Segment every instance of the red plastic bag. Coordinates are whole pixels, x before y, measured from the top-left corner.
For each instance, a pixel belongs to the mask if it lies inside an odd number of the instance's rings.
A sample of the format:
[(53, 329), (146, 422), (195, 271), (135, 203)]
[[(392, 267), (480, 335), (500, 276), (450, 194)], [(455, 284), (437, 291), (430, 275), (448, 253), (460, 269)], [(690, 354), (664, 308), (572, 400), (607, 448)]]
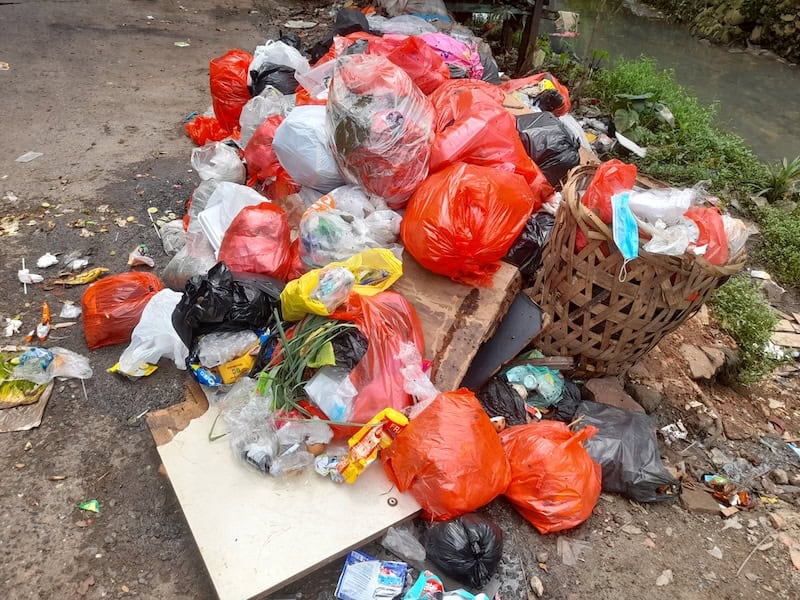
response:
[(597, 433), (596, 427), (588, 426), (577, 432), (573, 432), (563, 423), (556, 421), (543, 421), (536, 423), (511, 427), (500, 434), (511, 468), (511, 482), (504, 494), (526, 520), (530, 522), (542, 534), (573, 528), (588, 519), (600, 495), (602, 471), (600, 465), (594, 462), (581, 443)]
[(90, 285), (84, 293), (81, 302), (85, 336), (88, 347), (94, 349), (110, 345), (130, 342), (131, 334), (138, 323), (145, 307), (153, 295), (165, 288), (158, 277), (151, 273), (132, 271), (104, 278)]
[(214, 113), (221, 127), (229, 132), (239, 128), (239, 120), (242, 109), (251, 97), (247, 84), (248, 70), (253, 58), (250, 53), (240, 50), (230, 50), (225, 54), (211, 60), (209, 70), (211, 96)]
[(386, 35), (382, 38), (377, 38), (369, 42), (367, 53), (383, 56), (404, 70), (424, 94), (430, 94), (446, 81), (450, 80), (450, 70), (439, 54), (419, 37), (394, 35)]
[(476, 510), (490, 502), (505, 491), (510, 481), (510, 468), (500, 439), (489, 418), (472, 392), (463, 388), (456, 391), (439, 394), (400, 434), (391, 446), (381, 452), (381, 458), (386, 474), (402, 493), (409, 489), (429, 519), (436, 520), (448, 520)]
[(527, 154), (517, 132), (515, 118), (502, 106), (502, 100), (497, 100), (497, 87), (490, 91), (463, 80), (453, 80), (433, 93), (430, 98), (436, 112), (434, 141), (431, 150), (430, 171), (435, 172), (457, 162), (463, 162), (506, 170), (522, 175), (531, 186), (537, 202), (541, 205), (554, 191), (538, 167)]
[(711, 264), (719, 266), (727, 264), (729, 257), (729, 249), (727, 236), (721, 214), (716, 207), (692, 207), (683, 215), (695, 222), (699, 230), (699, 235), (695, 247), (708, 246), (703, 258)]
[(301, 259), (299, 249), (300, 239), (299, 237), (291, 243), (289, 250), (289, 267), (287, 275), (287, 282), (298, 278), (301, 276), (307, 271), (307, 268)]
[(368, 55), (342, 56), (337, 62), (327, 104), (327, 120), (339, 169), (348, 181), (359, 185), (372, 194), (382, 197), (391, 208), (400, 208), (427, 175), (432, 135), (433, 110), (429, 101), (414, 84), (404, 71), (383, 57)]
[(244, 207), (234, 219), (224, 235), (219, 251), (218, 260), (225, 263), (233, 272), (255, 273), (270, 276), (286, 282), (291, 264), (290, 241), (290, 229), (283, 209), (269, 201), (257, 205)]
[(420, 350), (425, 348), (422, 327), (415, 309), (402, 295), (392, 291), (385, 291), (370, 297), (352, 293), (347, 302), (330, 318), (353, 322), (368, 339), (367, 352), (351, 373), (350, 378), (358, 393), (354, 400), (354, 408), (351, 421), (364, 424), (386, 407), (401, 410), (412, 404), (412, 399), (404, 390), (404, 379), (400, 371), (403, 365), (397, 357), (403, 343), (414, 343)]
[(229, 137), (238, 137), (238, 124), (235, 131), (231, 132), (223, 128), (215, 117), (198, 116), (190, 122), (186, 123), (184, 127), (185, 131), (195, 144), (202, 146), (211, 141), (221, 141)]
[(412, 196), (401, 224), (401, 236), (407, 251), (427, 269), (468, 285), (491, 286), (493, 274), (500, 268), (500, 261), (524, 227), (530, 214), (539, 208), (530, 187), (520, 175), (501, 170), (462, 163), (457, 163), (427, 178)]
[(563, 101), (560, 105), (550, 110), (557, 116), (562, 116), (568, 114), (571, 108), (571, 104), (569, 90), (552, 75), (550, 73), (544, 72), (524, 78), (511, 80), (506, 82), (500, 86), (505, 92), (513, 93), (530, 87), (539, 85), (544, 79), (548, 79), (552, 84), (560, 96)]
[(582, 204), (596, 213), (605, 224), (613, 224), (613, 214), (611, 202), (612, 196), (620, 192), (633, 189), (636, 181), (637, 169), (635, 165), (624, 163), (616, 158), (600, 164), (597, 170), (581, 200)]
[(284, 118), (280, 115), (271, 115), (256, 130), (245, 148), (244, 157), (247, 167), (248, 179), (247, 184), (260, 190), (267, 197), (273, 200), (282, 199), (293, 193), (299, 192), (300, 186), (296, 184), (280, 163), (273, 149), (272, 144), (276, 130)]

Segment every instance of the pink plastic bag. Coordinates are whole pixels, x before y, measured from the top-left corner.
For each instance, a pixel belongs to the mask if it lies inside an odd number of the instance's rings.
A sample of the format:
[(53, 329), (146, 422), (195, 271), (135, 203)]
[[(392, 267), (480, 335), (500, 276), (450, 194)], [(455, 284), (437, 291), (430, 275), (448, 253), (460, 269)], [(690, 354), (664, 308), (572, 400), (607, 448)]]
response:
[(477, 46), (473, 44), (469, 45), (446, 34), (442, 33), (426, 33), (418, 36), (434, 49), (441, 56), (445, 63), (454, 65), (465, 70), (469, 78), (479, 80), (482, 78), (484, 69), (480, 57)]

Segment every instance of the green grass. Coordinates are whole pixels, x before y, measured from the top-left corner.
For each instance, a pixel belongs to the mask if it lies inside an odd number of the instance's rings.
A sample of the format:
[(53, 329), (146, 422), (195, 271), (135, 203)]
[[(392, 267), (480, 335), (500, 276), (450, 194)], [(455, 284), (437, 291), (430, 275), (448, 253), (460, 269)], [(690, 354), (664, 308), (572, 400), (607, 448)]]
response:
[(618, 102), (617, 94), (653, 94), (653, 100), (663, 103), (671, 110), (675, 118), (675, 127), (652, 120), (643, 122), (632, 134), (638, 143), (648, 146), (648, 157), (635, 160), (643, 172), (676, 185), (691, 185), (703, 180), (711, 181), (713, 191), (727, 198), (750, 194), (767, 186), (767, 170), (738, 135), (719, 130), (714, 121), (716, 112), (714, 106), (704, 106), (677, 83), (673, 71), (659, 69), (653, 59), (643, 57), (635, 61), (619, 60), (612, 68), (596, 71), (587, 89), (587, 94), (599, 98), (604, 109), (612, 113)]
[(795, 285), (800, 285), (800, 208), (795, 208), (789, 212), (780, 208), (768, 207), (758, 211), (758, 218), (761, 231), (761, 243), (759, 249), (759, 254), (771, 275), (782, 284)]
[(781, 362), (766, 351), (766, 346), (778, 321), (778, 316), (765, 300), (758, 287), (748, 276), (741, 274), (733, 277), (715, 292), (710, 303), (713, 311), (723, 327), (736, 341), (739, 348), (741, 362), (738, 377), (739, 381), (745, 386), (756, 382), (769, 373)]

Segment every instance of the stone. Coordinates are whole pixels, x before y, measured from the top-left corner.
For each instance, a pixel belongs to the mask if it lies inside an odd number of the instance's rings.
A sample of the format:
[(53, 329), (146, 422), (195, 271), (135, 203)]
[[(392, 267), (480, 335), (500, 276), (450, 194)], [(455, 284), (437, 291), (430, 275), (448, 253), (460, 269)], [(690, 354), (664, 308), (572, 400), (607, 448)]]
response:
[(753, 29), (750, 35), (750, 41), (755, 44), (759, 43), (762, 37), (763, 33), (763, 25), (756, 25)]
[(768, 516), (770, 523), (774, 529), (779, 530), (786, 529), (787, 525), (786, 521), (783, 517), (776, 513), (772, 512), (768, 514)]
[(637, 403), (630, 395), (626, 393), (619, 379), (615, 377), (593, 378), (584, 384), (584, 388), (587, 398), (596, 402), (614, 406), (621, 409), (644, 413), (644, 408)]
[(671, 570), (667, 569), (660, 574), (656, 580), (655, 585), (661, 587), (668, 585), (673, 582), (673, 574)]
[(714, 369), (715, 374), (724, 366), (726, 359), (725, 354), (721, 348), (708, 346), (702, 346), (701, 349), (708, 357)]
[(721, 549), (717, 546), (715, 546), (707, 552), (713, 557), (719, 560), (722, 560), (723, 556)]
[(762, 282), (762, 291), (766, 294), (768, 301), (772, 304), (776, 304), (781, 301), (782, 297), (786, 290), (773, 281), (771, 280), (766, 280)]
[(771, 341), (779, 346), (791, 348), (800, 348), (800, 334), (796, 333), (774, 332), (771, 337)]
[(549, 553), (547, 552), (541, 551), (543, 552), (537, 552), (535, 556), (538, 563), (547, 563), (549, 558)]
[(748, 571), (749, 572), (745, 572), (745, 576), (748, 580), (752, 582), (756, 582), (758, 580), (758, 576), (753, 573)]
[(800, 473), (794, 473), (789, 476), (789, 484), (793, 486), (800, 486)]
[(656, 545), (654, 541), (650, 538), (646, 538), (642, 541), (642, 545), (650, 549), (655, 549)]
[[(724, 506), (720, 508), (720, 514), (727, 519), (736, 515), (739, 511), (738, 507), (732, 506), (725, 507)], [(733, 527), (738, 529), (741, 528), (741, 524), (738, 523), (738, 519), (736, 522), (739, 526), (737, 528), (734, 524), (729, 525), (729, 523), (733, 523), (735, 519), (730, 519), (726, 524), (723, 529), (726, 529), (730, 527)]]
[(789, 480), (788, 473), (783, 469), (778, 468), (773, 470), (770, 474), (770, 476), (773, 482), (778, 485), (789, 485)]
[(692, 513), (698, 514), (719, 515), (719, 506), (715, 499), (708, 493), (704, 491), (695, 489), (684, 488), (681, 495), (681, 503), (684, 509)]
[(718, 448), (715, 447), (710, 450), (710, 459), (716, 466), (720, 466), (732, 463), (734, 462), (734, 458)]
[(741, 440), (750, 439), (752, 432), (733, 418), (723, 418), (723, 428), (726, 438), (730, 440)]
[(697, 380), (703, 379), (708, 380), (712, 379), (716, 373), (716, 370), (705, 352), (698, 346), (686, 344), (682, 344), (680, 348), (680, 352), (688, 364), (691, 378)]
[(532, 590), (537, 597), (542, 597), (544, 592), (543, 584), (540, 578), (536, 576), (532, 576), (530, 580), (530, 586)]
[(647, 385), (631, 383), (630, 382), (625, 385), (625, 390), (644, 410), (648, 414), (655, 412), (661, 405), (664, 399), (661, 392)]
[(624, 526), (620, 529), (625, 533), (626, 533), (630, 535), (640, 535), (642, 534), (642, 530), (634, 525), (629, 524)]

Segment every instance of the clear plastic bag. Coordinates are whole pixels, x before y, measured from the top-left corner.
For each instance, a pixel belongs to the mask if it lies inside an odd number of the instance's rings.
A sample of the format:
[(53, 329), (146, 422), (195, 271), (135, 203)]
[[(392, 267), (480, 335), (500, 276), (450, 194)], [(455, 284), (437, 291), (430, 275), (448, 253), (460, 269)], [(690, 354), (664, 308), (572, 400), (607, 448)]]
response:
[(390, 207), (401, 207), (428, 173), (433, 121), (433, 109), (429, 101), (416, 86), (404, 70), (383, 57), (370, 55), (351, 55), (338, 58), (327, 106), (327, 119), (330, 138), (340, 170), (350, 182), (358, 184), (371, 194), (382, 197)]
[(243, 355), (255, 345), (259, 339), (257, 334), (248, 330), (243, 331), (210, 333), (199, 338), (198, 345), (198, 356), (201, 366), (212, 368), (221, 365)]
[(238, 389), (234, 388), (236, 394), (228, 394), (222, 404), (222, 413), (228, 432), (229, 442), (234, 455), (264, 473), (269, 473), (273, 463), (279, 454), (280, 448), (271, 405), (271, 397), (258, 395), (256, 387), (247, 384)]
[(443, 0), (406, 0), (404, 11), (408, 13), (412, 13), (426, 15), (436, 15), (447, 16), (448, 12), (445, 4)]
[(355, 277), (347, 268), (341, 267), (323, 269), (320, 275), (316, 287), (311, 291), (310, 296), (311, 300), (316, 300), (323, 304), (328, 312), (331, 313), (346, 300), (350, 293), (355, 282)]
[(187, 234), (186, 243), (170, 261), (162, 274), (162, 281), (168, 287), (177, 291), (183, 290), (188, 280), (193, 276), (207, 273), (217, 262), (214, 250), (206, 238), (202, 231), (193, 233), (191, 231)]
[(673, 225), (679, 222), (686, 211), (697, 202), (698, 192), (695, 188), (665, 188), (630, 192), (629, 207), (637, 218), (650, 223), (661, 221), (667, 225)]
[(336, 160), (328, 142), (328, 130), (326, 120), (326, 110), (324, 106), (309, 105), (296, 107), (276, 130), (272, 146), (281, 164), (295, 182), (302, 186), (306, 186), (325, 193), (345, 183), (336, 164)]
[(299, 85), (306, 89), (312, 98), (317, 99), (327, 99), (330, 82), (333, 77), (335, 61), (327, 61), (320, 64), (316, 65), (304, 74), (297, 74), (296, 77)]
[(187, 237), (182, 219), (176, 219), (165, 224), (159, 230), (164, 252), (169, 255), (174, 255), (184, 247), (187, 241)]
[(248, 186), (228, 182), (221, 182), (209, 199), (205, 209), (196, 216), (204, 234), (216, 253), (218, 251), (227, 230), (240, 211), (247, 206), (255, 206), (265, 202), (266, 198)]
[(653, 225), (639, 221), (640, 230), (650, 235), (651, 239), (643, 245), (643, 249), (647, 252), (658, 254), (674, 256), (680, 256), (684, 254), (690, 245), (698, 242), (699, 230), (697, 226), (692, 220), (682, 217), (675, 223), (668, 226), (662, 221), (656, 221)]
[(171, 358), (178, 369), (185, 370), (189, 351), (187, 347), (176, 332), (172, 322), (172, 313), (183, 295), (172, 290), (165, 289), (159, 292), (152, 297), (145, 308), (138, 324), (134, 329), (131, 336), (131, 342), (119, 358), (120, 370), (124, 373), (135, 373), (144, 363), (155, 364), (163, 357)]
[(91, 378), (93, 373), (87, 358), (70, 350), (58, 347), (48, 348), (32, 348), (23, 353), (19, 358), (19, 363), (11, 373), (11, 378), (26, 380), (40, 385), (48, 383), (57, 377), (85, 379)]
[(349, 370), (343, 368), (326, 366), (320, 369), (306, 384), (304, 388), (308, 397), (330, 420), (344, 422), (352, 418), (353, 400), (357, 392), (349, 377)]
[(396, 34), (412, 36), (419, 35), (426, 33), (434, 33), (438, 31), (434, 25), (422, 18), (414, 15), (399, 15), (395, 17), (387, 18), (376, 15), (370, 15), (366, 17), (372, 32), (378, 31), (385, 34)]
[(730, 216), (724, 213), (722, 217), (724, 229), (728, 240), (729, 256), (735, 257), (744, 250), (748, 239), (752, 232), (750, 227), (741, 220)]
[(197, 220), (197, 215), (205, 209), (210, 199), (220, 182), (216, 180), (212, 179), (201, 182), (192, 194), (185, 219), (188, 219), (188, 223), (187, 234), (202, 232), (202, 228)]
[(402, 219), (398, 213), (388, 209), (371, 211), (364, 218), (359, 217), (372, 208), (365, 195), (356, 188), (350, 187), (346, 192), (344, 188), (339, 188), (319, 200), (307, 210), (300, 221), (299, 232), (299, 253), (303, 264), (310, 268), (319, 268), (331, 263), (345, 260), (362, 251), (373, 248), (385, 248), (399, 251), (398, 240)]
[(411, 528), (399, 526), (397, 527), (390, 527), (381, 542), (382, 546), (403, 560), (421, 563), (425, 561), (427, 556), (425, 548), (417, 539), (410, 529)]
[(273, 87), (267, 86), (259, 95), (249, 100), (242, 110), (239, 121), (241, 130), (239, 142), (240, 147), (245, 148), (258, 127), (262, 124), (267, 117), (274, 115), (286, 116), (292, 107), (288, 97), (283, 95)]
[(200, 147), (193, 149), (191, 155), (191, 164), (202, 180), (214, 179), (218, 181), (227, 181), (237, 183), (244, 183), (245, 170), (237, 149), (223, 142), (212, 142)]
[(279, 443), (283, 446), (291, 446), (297, 444), (313, 445), (316, 444), (326, 444), (330, 442), (333, 437), (333, 432), (329, 425), (318, 419), (305, 419), (297, 421), (288, 421), (279, 428), (277, 432)]

